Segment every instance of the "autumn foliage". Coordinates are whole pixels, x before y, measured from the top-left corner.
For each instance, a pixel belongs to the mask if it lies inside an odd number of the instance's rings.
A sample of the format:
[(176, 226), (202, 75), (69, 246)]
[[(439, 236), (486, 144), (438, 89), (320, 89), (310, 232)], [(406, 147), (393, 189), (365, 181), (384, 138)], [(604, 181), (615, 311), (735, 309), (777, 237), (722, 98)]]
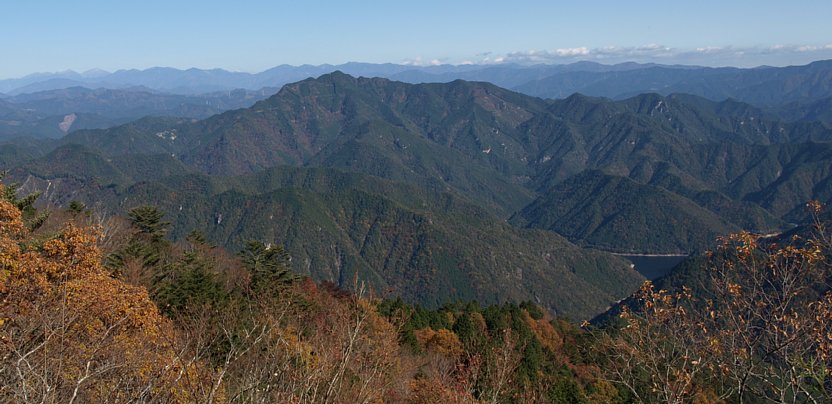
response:
[[(5, 199), (0, 202), (2, 323), (1, 401), (40, 402), (442, 402), (461, 403), (547, 400), (552, 397), (581, 397), (590, 384), (571, 381), (579, 369), (562, 350), (566, 332), (535, 306), (450, 306), (437, 310), (427, 310), (398, 301), (374, 299), (357, 279), (350, 293), (328, 283), (319, 284), (287, 273), (290, 260), (281, 249), (251, 241), (236, 257), (208, 244), (196, 233), (186, 243), (174, 245), (163, 240), (167, 225), (151, 207), (131, 211), (133, 225), (126, 236), (114, 236), (111, 229), (81, 226), (90, 219), (80, 208), (36, 233), (23, 223), (20, 209)], [(97, 235), (110, 232), (104, 245)], [(98, 246), (107, 246), (106, 261)]]
[(809, 204), (815, 218), (813, 231), (773, 242), (745, 232), (725, 237), (709, 256), (703, 283), (668, 292), (646, 282), (612, 328), (583, 330), (531, 303), (480, 306), (475, 302), (449, 303), (431, 310), (395, 299), (378, 299), (356, 278), (348, 292), (328, 282), (319, 284), (291, 272), (291, 258), (282, 248), (250, 240), (237, 255), (211, 245), (197, 231), (176, 245), (165, 238), (169, 225), (157, 209), (146, 206), (130, 210), (128, 219), (96, 217), (80, 205), (47, 218), (31, 210), (31, 198), (23, 203), (0, 184), (0, 288), (0, 402), (335, 402), (339, 403), (662, 402), (829, 402), (832, 397), (832, 294), (829, 290), (832, 242), (820, 216), (821, 204)]
[(94, 230), (69, 225), (56, 236), (45, 241), (38, 240), (23, 223), (21, 212), (9, 200), (0, 200), (0, 319), (0, 344), (2, 355), (0, 370), (0, 402), (92, 402), (140, 400), (155, 401), (187, 399), (186, 380), (202, 371), (198, 366), (188, 367), (179, 362), (173, 344), (173, 328), (171, 322), (162, 317), (144, 289), (116, 280), (102, 267)]
[(638, 293), (636, 308), (622, 312), (623, 327), (614, 335), (602, 333), (602, 345), (607, 355), (607, 378), (625, 387), (637, 401), (674, 403), (721, 400), (744, 402), (830, 402), (832, 395), (830, 344), (832, 340), (832, 296), (828, 282), (832, 279), (831, 248), (829, 233), (820, 217), (823, 205), (813, 202), (807, 205), (815, 221), (809, 234), (794, 234), (776, 242), (768, 241), (746, 231), (723, 238), (716, 249), (708, 254), (707, 275), (695, 294), (686, 287), (676, 293), (655, 289), (648, 281)]

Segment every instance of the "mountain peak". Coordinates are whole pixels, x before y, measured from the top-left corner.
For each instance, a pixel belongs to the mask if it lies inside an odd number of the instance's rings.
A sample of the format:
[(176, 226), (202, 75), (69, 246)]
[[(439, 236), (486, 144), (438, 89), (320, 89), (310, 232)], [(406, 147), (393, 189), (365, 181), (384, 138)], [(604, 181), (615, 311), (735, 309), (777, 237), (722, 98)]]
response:
[(93, 68), (85, 71), (80, 75), (86, 78), (98, 78), (106, 76), (112, 73), (109, 73), (111, 72), (101, 69), (97, 68)]
[(318, 82), (330, 82), (340, 84), (354, 84), (358, 81), (357, 78), (340, 70), (335, 70), (335, 71), (321, 75), (316, 78), (310, 78), (305, 81)]

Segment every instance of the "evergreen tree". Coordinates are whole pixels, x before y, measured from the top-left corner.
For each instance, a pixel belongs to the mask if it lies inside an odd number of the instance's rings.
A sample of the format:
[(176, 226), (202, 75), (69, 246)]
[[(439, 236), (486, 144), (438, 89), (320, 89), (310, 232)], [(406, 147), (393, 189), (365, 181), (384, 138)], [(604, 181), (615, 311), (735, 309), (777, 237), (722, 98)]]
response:
[(250, 240), (238, 254), (241, 258), (244, 266), (251, 274), (251, 290), (257, 293), (273, 293), (292, 283), (299, 278), (292, 272), (290, 268), (290, 263), (291, 259), (288, 253), (284, 250), (282, 246), (268, 246), (261, 242), (254, 240)]
[(163, 271), (166, 276), (155, 280), (156, 284), (154, 299), (163, 311), (169, 314), (175, 314), (185, 309), (189, 306), (200, 306), (204, 305), (217, 306), (226, 301), (227, 295), (219, 279), (211, 269), (211, 263), (197, 250), (184, 252), (182, 257), (173, 263), (165, 267)]
[[(20, 199), (18, 198), (19, 184), (11, 184), (2, 186), (2, 192), (0, 192), (0, 199), (7, 201), (13, 205), (21, 212), (24, 225), (32, 232), (43, 225), (49, 215), (48, 212), (38, 212), (34, 205), (35, 201), (40, 197), (41, 193), (39, 192), (32, 193)], [(0, 173), (0, 183), (7, 173), (4, 171)]]
[(467, 311), (462, 314), (454, 325), (453, 330), (459, 337), (466, 349), (471, 350), (480, 349), (484, 343), (484, 336), (480, 330), (478, 330), (471, 316), (470, 312)]
[(105, 266), (115, 274), (118, 275), (128, 261), (135, 259), (140, 260), (142, 267), (145, 271), (157, 266), (163, 261), (163, 256), (170, 254), (170, 244), (164, 237), (171, 223), (161, 220), (164, 215), (158, 208), (151, 206), (142, 206), (129, 210), (128, 215), (134, 232), (125, 247), (108, 255), (105, 259)]
[(137, 229), (139, 233), (150, 237), (152, 241), (157, 241), (163, 238), (168, 229), (170, 222), (162, 221), (164, 213), (154, 206), (141, 206), (132, 209), (128, 212), (128, 216), (133, 226)]
[(73, 213), (76, 214), (80, 214), (86, 211), (86, 206), (85, 204), (81, 202), (76, 200), (72, 200), (69, 204), (68, 206), (68, 210)]

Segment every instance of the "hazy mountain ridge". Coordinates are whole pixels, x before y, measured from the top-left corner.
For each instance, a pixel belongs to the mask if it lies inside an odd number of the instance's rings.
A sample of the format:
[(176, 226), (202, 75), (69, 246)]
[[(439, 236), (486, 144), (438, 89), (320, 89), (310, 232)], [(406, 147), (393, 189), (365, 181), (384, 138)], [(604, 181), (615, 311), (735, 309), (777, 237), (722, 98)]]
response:
[(796, 101), (810, 101), (828, 97), (832, 88), (832, 61), (817, 61), (804, 66), (770, 67), (761, 69), (719, 68), (675, 69), (662, 66), (654, 66), (626, 71), (596, 72), (586, 71), (564, 72), (514, 87), (518, 91), (531, 95), (548, 98), (562, 98), (576, 92), (594, 96), (603, 96), (616, 99), (620, 99), (647, 92), (654, 92), (662, 94), (687, 93), (718, 101), (733, 98), (755, 105), (773, 107)]
[(0, 139), (23, 136), (58, 138), (73, 130), (106, 128), (122, 124), (147, 116), (172, 116), (202, 119), (228, 110), (247, 107), (273, 93), (270, 89), (251, 91), (241, 89), (219, 93), (209, 93), (198, 95), (179, 95), (163, 93), (143, 87), (137, 87), (122, 89), (90, 89), (83, 87), (66, 88), (12, 96), (0, 100)]
[(819, 61), (802, 66), (754, 68), (713, 67), (627, 63), (605, 65), (592, 62), (579, 62), (562, 65), (549, 65), (487, 64), (423, 66), (399, 64), (347, 63), (339, 65), (308, 65), (296, 66), (282, 65), (257, 73), (232, 72), (220, 69), (180, 69), (157, 67), (141, 70), (133, 69), (84, 75), (74, 72), (35, 74), (23, 78), (0, 80), (0, 92), (11, 95), (78, 86), (117, 89), (142, 86), (165, 92), (190, 95), (241, 88), (255, 91), (265, 87), (278, 88), (285, 84), (338, 71), (356, 76), (381, 77), (413, 83), (448, 82), (459, 79), (470, 81), (485, 81), (531, 95), (547, 98), (564, 98), (577, 92), (589, 95), (621, 99), (648, 92), (657, 92), (665, 95), (673, 93), (689, 93), (718, 101), (733, 98), (759, 106), (777, 106), (796, 101), (805, 102), (832, 96), (832, 87), (828, 84), (832, 73), (832, 61)]

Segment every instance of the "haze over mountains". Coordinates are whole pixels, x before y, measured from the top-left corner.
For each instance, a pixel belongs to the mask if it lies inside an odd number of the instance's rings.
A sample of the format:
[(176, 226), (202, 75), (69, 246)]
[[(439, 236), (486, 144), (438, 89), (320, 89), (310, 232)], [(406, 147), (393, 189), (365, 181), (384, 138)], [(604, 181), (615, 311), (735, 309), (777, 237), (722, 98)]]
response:
[(515, 64), (418, 66), (414, 65), (355, 63), (336, 65), (277, 66), (259, 73), (232, 72), (220, 69), (203, 70), (194, 68), (185, 70), (157, 67), (144, 70), (121, 70), (111, 73), (100, 71), (81, 73), (71, 72), (34, 74), (22, 78), (0, 80), (0, 93), (15, 95), (75, 87), (122, 89), (141, 87), (169, 93), (190, 95), (238, 89), (257, 90), (264, 88), (278, 88), (285, 84), (337, 71), (355, 76), (380, 77), (411, 83), (448, 82), (458, 79), (489, 82), (502, 87), (544, 98), (563, 98), (577, 92), (587, 95), (621, 99), (647, 92), (655, 92), (660, 94), (687, 93), (719, 101), (732, 98), (762, 106), (773, 106), (793, 102), (807, 102), (829, 97), (832, 93), (829, 82), (832, 61), (819, 61), (803, 66), (743, 68), (724, 67), (720, 68), (693, 66), (626, 63), (612, 65), (584, 62), (562, 65), (521, 65)]
[[(449, 66), (425, 67), (353, 64), (342, 67), (400, 79), (355, 77), (339, 71), (287, 84), (275, 94), (249, 90), (197, 95), (176, 95), (156, 92), (272, 85), (264, 76), (212, 71), (156, 69), (72, 77), (79, 82), (148, 86), (115, 90), (75, 88), (7, 97), (0, 101), (4, 113), (26, 123), (26, 113), (46, 117), (76, 114), (68, 134), (27, 131), (40, 139), (22, 138), (0, 143), (0, 163), (25, 190), (45, 191), (44, 200), (59, 206), (76, 199), (114, 214), (148, 202), (167, 211), (178, 239), (194, 229), (204, 230), (212, 241), (233, 249), (251, 238), (286, 245), (301, 272), (346, 286), (355, 275), (408, 300), (434, 305), (454, 299), (535, 300), (551, 311), (587, 318), (629, 294), (642, 279), (625, 261), (604, 251), (627, 253), (686, 253), (708, 249), (716, 237), (742, 228), (764, 233), (784, 231), (802, 220), (803, 205), (808, 199), (832, 200), (832, 128), (826, 119), (832, 63), (820, 62), (787, 68), (727, 69), (629, 64), (608, 66), (585, 63), (562, 66)], [(84, 129), (85, 113), (112, 120), (138, 118), (106, 129)], [(333, 66), (271, 69), (269, 80), (282, 80)], [(498, 84), (544, 95), (570, 92), (564, 99), (544, 99), (503, 88)], [(48, 81), (15, 82), (32, 89)], [(439, 81), (412, 85), (404, 81)]]
[(262, 89), (258, 91), (251, 91), (239, 89), (233, 91), (195, 95), (182, 95), (162, 93), (142, 87), (134, 87), (127, 89), (90, 89), (83, 87), (70, 87), (70, 88), (45, 91), (8, 97), (0, 100), (0, 139), (22, 136), (53, 138), (60, 137), (73, 130), (82, 129), (104, 128), (128, 122), (146, 116), (172, 116), (194, 118), (204, 118), (227, 110), (245, 107), (273, 93), (275, 89)]

